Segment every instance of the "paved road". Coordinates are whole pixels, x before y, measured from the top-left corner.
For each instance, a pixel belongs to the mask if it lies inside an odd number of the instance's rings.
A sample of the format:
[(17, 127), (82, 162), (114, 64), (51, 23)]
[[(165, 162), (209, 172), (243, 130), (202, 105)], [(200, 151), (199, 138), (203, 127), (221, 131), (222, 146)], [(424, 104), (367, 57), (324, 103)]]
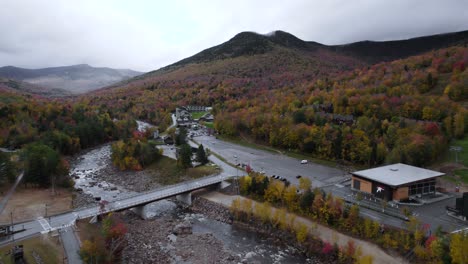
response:
[(0, 151), (4, 152), (9, 153), (17, 152), (19, 150), (17, 149), (12, 150), (5, 148), (0, 148)]
[(229, 178), (230, 176), (226, 171), (218, 175), (210, 176), (181, 183), (160, 188), (147, 192), (138, 194), (134, 196), (114, 201), (109, 203), (102, 209), (98, 206), (93, 206), (74, 210), (74, 211), (48, 217), (22, 223), (18, 223), (13, 226), (13, 230), (20, 230), (25, 229), (24, 231), (5, 237), (0, 238), (0, 245), (4, 244), (36, 234), (49, 232), (66, 228), (74, 225), (76, 220), (81, 219), (88, 218), (99, 214), (113, 211), (122, 210), (146, 204), (173, 196), (209, 186), (223, 181)]
[(334, 168), (310, 162), (307, 164), (301, 164), (300, 160), (276, 153), (245, 147), (217, 139), (212, 136), (200, 136), (193, 139), (197, 142), (203, 144), (205, 148), (208, 148), (221, 156), (233, 164), (241, 163), (248, 164), (256, 171), (264, 171), (268, 176), (278, 175), (287, 179), (293, 184), (298, 184), (297, 174), (306, 177), (311, 180), (314, 187), (319, 187), (330, 184), (333, 184), (342, 180), (347, 176), (344, 171)]
[(83, 262), (82, 261), (79, 255), (80, 246), (74, 230), (73, 227), (69, 227), (62, 229), (59, 231), (60, 235), (67, 258), (68, 264), (80, 264)]
[(21, 181), (23, 177), (24, 173), (23, 171), (19, 176), (18, 175), (14, 184), (10, 189), (3, 199), (0, 202), (0, 214), (1, 214), (6, 206), (6, 205), (11, 197), (11, 196), (14, 192), (16, 188)]
[[(314, 187), (321, 187), (327, 192), (331, 192), (334, 196), (346, 197), (350, 195), (351, 191), (349, 187), (337, 184), (348, 177), (344, 171), (338, 169), (316, 164), (310, 162), (305, 165), (300, 165), (300, 160), (262, 150), (255, 149), (238, 145), (220, 140), (212, 136), (203, 136), (194, 138), (194, 140), (222, 156), (232, 163), (250, 163), (254, 170), (264, 170), (267, 175), (280, 175), (286, 178), (296, 185), (298, 181), (294, 176), (299, 175), (310, 178)], [(468, 226), (468, 223), (449, 217), (446, 213), (445, 205), (455, 206), (455, 197), (451, 199), (440, 201), (433, 204), (410, 208), (419, 219), (424, 223), (430, 223), (431, 230), (435, 231), (439, 225), (446, 231), (451, 232)], [(361, 215), (384, 224), (402, 228), (406, 226), (404, 220), (390, 216), (381, 212), (365, 208), (360, 208)], [(388, 210), (399, 211), (395, 207)]]

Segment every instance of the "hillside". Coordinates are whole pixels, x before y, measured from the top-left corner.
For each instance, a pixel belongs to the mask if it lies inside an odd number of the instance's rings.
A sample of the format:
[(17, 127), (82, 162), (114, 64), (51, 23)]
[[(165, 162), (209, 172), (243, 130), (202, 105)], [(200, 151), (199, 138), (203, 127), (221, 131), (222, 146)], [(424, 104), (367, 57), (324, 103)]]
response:
[(385, 41), (362, 41), (354, 43), (342, 45), (329, 46), (330, 49), (343, 54), (355, 57), (372, 64), (384, 61), (389, 61), (403, 58), (423, 53), (429, 51), (453, 46), (457, 45), (466, 47), (468, 43), (468, 31), (461, 31), (452, 33), (440, 34), (420, 37), (403, 40)]
[(59, 97), (68, 96), (72, 94), (70, 92), (62, 89), (55, 88), (43, 87), (25, 82), (4, 78), (0, 77), (0, 91), (8, 92), (11, 93), (24, 94), (37, 95), (49, 97)]
[(130, 87), (141, 86), (148, 83), (164, 86), (169, 85), (183, 86), (199, 85), (204, 86), (219, 83), (223, 81), (232, 82), (237, 82), (242, 79), (249, 78), (250, 83), (278, 88), (292, 84), (296, 85), (310, 81), (317, 77), (332, 76), (343, 71), (384, 61), (390, 61), (424, 53), (425, 52), (457, 45), (466, 45), (468, 41), (468, 31), (420, 37), (406, 40), (386, 41), (364, 41), (342, 45), (327, 46), (316, 42), (302, 40), (289, 33), (281, 31), (275, 31), (266, 35), (251, 32), (242, 32), (222, 44), (206, 49), (192, 56), (157, 70), (141, 75), (118, 84), (112, 87)]
[(62, 89), (75, 94), (82, 93), (97, 89), (141, 74), (140, 72), (123, 69), (99, 68), (89, 66), (85, 64), (78, 65), (37, 69), (27, 69), (10, 66), (0, 67), (0, 77), (6, 78), (29, 83), (39, 86), (56, 89)]
[(367, 65), (356, 58), (338, 53), (318, 43), (305, 42), (286, 32), (278, 31), (268, 35), (263, 35), (251, 32), (241, 32), (228, 41), (217, 46), (205, 50), (190, 57), (155, 71), (144, 74), (110, 87), (105, 90), (133, 88), (137, 87), (153, 89), (159, 87), (215, 87), (221, 84), (228, 84), (238, 88), (260, 88), (275, 89), (287, 86), (300, 85), (311, 81), (319, 77), (333, 76), (344, 71)]
[[(463, 136), (468, 129), (468, 114), (464, 105), (467, 99), (468, 75), (466, 68), (468, 61), (468, 49), (462, 45), (419, 53), (421, 49), (401, 48), (402, 52), (391, 56), (403, 56), (411, 51), (420, 55), (371, 65), (354, 55), (347, 55), (320, 44), (304, 42), (286, 33), (280, 33), (277, 38), (253, 33), (242, 33), (225, 43), (206, 50), (175, 64), (130, 80), (124, 84), (100, 90), (87, 95), (83, 99), (102, 108), (109, 109), (116, 115), (128, 114), (164, 127), (170, 122), (170, 113), (176, 106), (185, 104), (210, 105), (214, 107), (216, 130), (225, 136), (234, 137), (243, 136), (260, 143), (304, 153), (328, 160), (344, 160), (354, 163), (372, 165), (388, 162), (402, 162), (417, 165), (425, 165), (435, 160), (447, 147), (450, 139)], [(438, 43), (442, 46), (452, 42), (448, 41)], [(397, 45), (406, 45), (404, 40)]]

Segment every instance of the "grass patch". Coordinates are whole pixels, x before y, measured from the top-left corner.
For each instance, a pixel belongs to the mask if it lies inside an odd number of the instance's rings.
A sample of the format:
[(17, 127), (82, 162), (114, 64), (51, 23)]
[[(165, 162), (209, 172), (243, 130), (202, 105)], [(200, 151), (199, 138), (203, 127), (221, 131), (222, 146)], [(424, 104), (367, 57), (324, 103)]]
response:
[(463, 183), (468, 184), (468, 169), (458, 169), (454, 171), (454, 174), (460, 178)]
[(149, 143), (157, 145), (165, 145), (165, 143), (161, 140), (157, 140), (151, 139), (153, 140), (148, 140), (148, 144)]
[(214, 123), (212, 122), (204, 122), (203, 125), (204, 125), (208, 128), (214, 129)]
[(191, 114), (193, 119), (198, 119), (200, 118), (208, 112), (203, 111), (201, 112), (192, 112)]
[(24, 256), (26, 260), (26, 263), (36, 263), (36, 262), (33, 256), (33, 250), (42, 258), (43, 263), (62, 263), (63, 259), (63, 254), (61, 246), (58, 241), (58, 237), (52, 237), (48, 235), (41, 235), (43, 236), (38, 236), (12, 244), (7, 245), (1, 248), (0, 249), (0, 260), (5, 264), (14, 264), (10, 255), (7, 255), (14, 245), (23, 245), (24, 249)]
[(450, 175), (445, 175), (441, 177), (444, 181), (445, 180), (458, 184), (459, 182), (454, 176)]
[(178, 183), (186, 180), (199, 178), (213, 174), (217, 173), (220, 171), (213, 166), (206, 165), (187, 169), (183, 169), (178, 166), (176, 161), (170, 158), (163, 156), (155, 162), (149, 166), (148, 166), (147, 170), (155, 179), (159, 183), (163, 185), (169, 185)]
[[(468, 137), (465, 137), (465, 138), (452, 141), (449, 145), (450, 146), (458, 146), (462, 147), (462, 151), (458, 153), (458, 162), (462, 164), (467, 167), (468, 167)], [(442, 162), (455, 162), (456, 158), (456, 153), (452, 151), (447, 150), (445, 154), (442, 158)]]

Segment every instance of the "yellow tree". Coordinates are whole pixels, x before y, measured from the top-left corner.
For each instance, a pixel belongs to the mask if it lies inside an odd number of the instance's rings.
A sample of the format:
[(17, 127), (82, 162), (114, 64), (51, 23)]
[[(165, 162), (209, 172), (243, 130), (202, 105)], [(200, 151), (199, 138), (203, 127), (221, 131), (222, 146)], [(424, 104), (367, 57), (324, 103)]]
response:
[(284, 189), (285, 189), (285, 186), (283, 182), (274, 180), (268, 185), (267, 191), (266, 189), (264, 196), (265, 200), (271, 203), (277, 203), (281, 201)]
[(241, 202), (241, 211), (245, 212), (247, 219), (250, 219), (250, 217), (252, 213), (253, 208), (253, 204), (252, 200), (248, 199), (243, 199)]
[(286, 230), (287, 226), (286, 217), (286, 211), (282, 208), (280, 209), (276, 209), (274, 214), (273, 217), (273, 222), (272, 224), (279, 227), (284, 230)]
[(239, 188), (241, 193), (244, 194), (248, 194), (248, 190), (249, 190), (252, 183), (252, 179), (249, 175), (245, 175), (247, 176), (240, 177), (239, 182)]
[(305, 192), (306, 191), (311, 189), (312, 185), (312, 183), (310, 179), (305, 177), (303, 177), (299, 179), (299, 189)]
[(284, 190), (283, 195), (283, 199), (287, 208), (292, 211), (295, 212), (297, 212), (299, 208), (299, 196), (297, 192), (297, 188), (293, 185), (290, 185)]
[(296, 234), (296, 238), (299, 243), (301, 243), (305, 241), (307, 237), (309, 231), (306, 224), (299, 222), (301, 223), (296, 224), (295, 228)]
[(450, 245), (450, 255), (452, 259), (452, 263), (457, 264), (463, 264), (468, 263), (468, 234), (464, 232), (460, 232), (462, 233), (456, 233), (451, 236)]
[(240, 215), (241, 206), (241, 202), (240, 198), (235, 198), (232, 202), (230, 208), (231, 211), (236, 219), (239, 219)]
[(269, 203), (256, 203), (255, 206), (255, 215), (260, 218), (260, 219), (263, 223), (267, 223), (272, 216), (271, 215), (271, 207)]

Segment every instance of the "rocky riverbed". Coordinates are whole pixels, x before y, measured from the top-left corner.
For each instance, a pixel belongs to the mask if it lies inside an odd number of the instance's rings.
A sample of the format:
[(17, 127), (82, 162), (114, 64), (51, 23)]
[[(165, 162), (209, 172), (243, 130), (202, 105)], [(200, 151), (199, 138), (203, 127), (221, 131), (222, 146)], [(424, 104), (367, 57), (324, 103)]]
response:
[[(213, 234), (205, 233), (192, 233), (192, 225), (189, 219), (194, 216), (189, 214), (182, 217), (174, 215), (167, 215), (150, 220), (143, 220), (131, 214), (127, 214), (125, 220), (128, 226), (128, 244), (123, 253), (123, 263), (239, 263), (240, 259), (230, 251), (225, 249), (222, 242), (216, 238)], [(182, 233), (178, 228), (181, 226), (184, 228)]]
[[(291, 248), (286, 248), (271, 244), (264, 238), (259, 238), (255, 232), (239, 226), (231, 225), (232, 219), (228, 209), (218, 204), (199, 198), (195, 198), (191, 207), (178, 205), (170, 200), (165, 200), (147, 205), (144, 210), (146, 216), (155, 217), (149, 220), (143, 220), (129, 210), (121, 214), (128, 227), (128, 245), (123, 254), (123, 263), (305, 263), (309, 262)], [(97, 198), (110, 201), (162, 186), (154, 178), (145, 171), (135, 172), (121, 172), (112, 165), (110, 159), (110, 143), (85, 152), (71, 160), (71, 175), (75, 180), (77, 189), (74, 201), (74, 207), (80, 207), (95, 203)]]

